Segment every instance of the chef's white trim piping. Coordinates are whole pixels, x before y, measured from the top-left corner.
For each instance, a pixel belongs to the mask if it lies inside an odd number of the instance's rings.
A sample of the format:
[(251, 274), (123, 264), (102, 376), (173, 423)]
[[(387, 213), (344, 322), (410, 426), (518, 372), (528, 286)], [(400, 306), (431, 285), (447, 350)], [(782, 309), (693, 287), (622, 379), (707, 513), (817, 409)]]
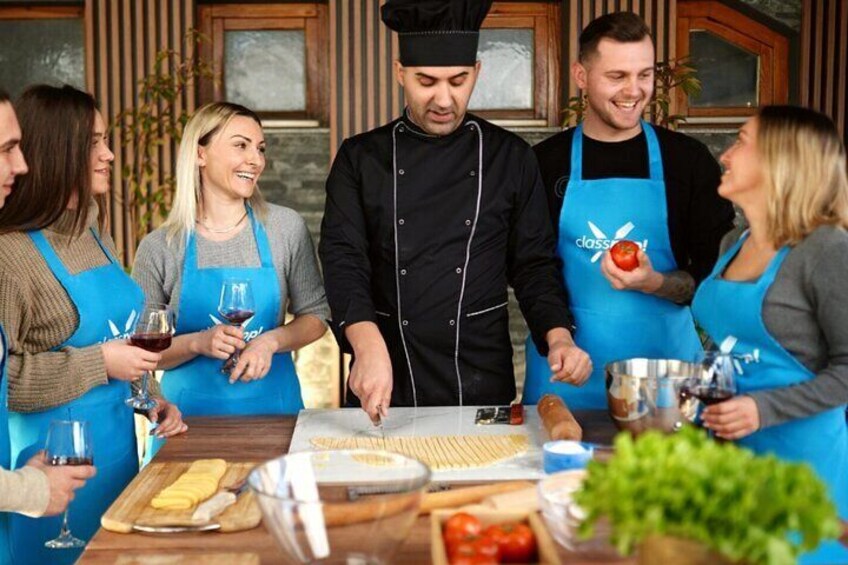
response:
[(396, 135), (399, 128), (404, 127), (404, 123), (400, 121), (392, 128), (392, 163), (393, 185), (393, 221), (394, 247), (395, 271), (397, 298), (398, 328), (400, 335), (409, 372), (413, 396), (413, 405), (417, 408), (417, 395), (414, 376), (403, 329), (402, 320), (403, 322), (399, 272), (400, 268), (399, 261), (397, 201), (397, 139)]
[(508, 300), (502, 303), (482, 310), (466, 314), (466, 317), (472, 317), (487, 313), (494, 310), (502, 308), (508, 305)]
[(456, 323), (455, 356), (454, 355), (458, 392), (458, 405), (463, 407), (462, 379), (459, 364), (459, 353), (460, 337), (461, 315), (467, 276), (471, 247), (479, 216), (481, 203), (483, 182), (483, 173), (482, 169), (483, 159), (483, 144), (482, 131), (477, 121), (469, 120), (466, 125), (477, 130), (478, 138), (478, 164), (477, 179), (478, 183), (475, 213), (469, 237), (467, 242), (465, 260), (462, 273), (462, 280), (457, 308)]

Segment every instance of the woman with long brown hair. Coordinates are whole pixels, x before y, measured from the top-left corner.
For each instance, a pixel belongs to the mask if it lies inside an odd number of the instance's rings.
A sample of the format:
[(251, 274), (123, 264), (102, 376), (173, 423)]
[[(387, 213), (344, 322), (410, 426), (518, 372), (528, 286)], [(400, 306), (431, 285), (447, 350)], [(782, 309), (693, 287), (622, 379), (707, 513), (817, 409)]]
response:
[[(704, 409), (703, 422), (720, 437), (734, 440), (758, 453), (772, 453), (784, 459), (809, 463), (826, 483), (842, 520), (848, 518), (848, 427), (845, 410), (848, 402), (848, 229), (848, 179), (845, 148), (833, 123), (825, 116), (808, 109), (786, 106), (765, 106), (741, 128), (737, 142), (720, 158), (725, 170), (718, 192), (742, 209), (751, 227), (717, 263), (712, 273), (701, 285), (692, 304), (695, 317), (719, 348), (745, 360), (737, 384), (740, 395)], [(833, 541), (800, 558), (802, 563), (848, 563), (848, 549)]]
[[(142, 291), (123, 270), (106, 227), (106, 196), (111, 186), (111, 163), (114, 157), (108, 146), (105, 123), (92, 96), (69, 86), (58, 88), (39, 84), (26, 90), (17, 105), (22, 133), (21, 149), (30, 167), (29, 174), (19, 179), (0, 214), (0, 321), (8, 336), (9, 429), (13, 465), (19, 467), (44, 446), (47, 429), (53, 420), (90, 420), (98, 475), (77, 493), (70, 516), (70, 528), (76, 536), (87, 540), (98, 529), (100, 516), (139, 470), (132, 410), (123, 403), (130, 394), (130, 382), (156, 367), (161, 356), (130, 345), (126, 337), (145, 300)], [(16, 515), (11, 518), (12, 560), (16, 563), (74, 563), (81, 550), (47, 550), (43, 544), (60, 532), (60, 518), (29, 518)], [(172, 435), (185, 429), (179, 410), (163, 399), (147, 416), (153, 421), (159, 420), (159, 434)]]

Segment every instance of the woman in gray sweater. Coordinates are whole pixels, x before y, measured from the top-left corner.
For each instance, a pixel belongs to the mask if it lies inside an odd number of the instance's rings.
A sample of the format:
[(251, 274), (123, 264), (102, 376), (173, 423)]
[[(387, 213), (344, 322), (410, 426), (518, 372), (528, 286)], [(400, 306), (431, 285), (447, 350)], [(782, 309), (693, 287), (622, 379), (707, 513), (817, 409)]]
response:
[[(247, 108), (224, 102), (203, 106), (186, 125), (177, 160), (177, 185), (172, 209), (166, 223), (146, 237), (139, 246), (132, 274), (150, 301), (170, 304), (176, 313), (176, 333), (171, 347), (164, 352), (159, 368), (166, 369), (161, 384), (185, 415), (228, 415), (293, 414), (303, 407), (300, 388), (290, 353), (322, 337), (329, 312), (309, 233), (302, 218), (291, 209), (265, 203), (256, 184), (265, 166), (265, 141), (259, 117)], [(255, 304), (251, 317), (237, 325), (228, 324), (219, 310), (219, 300), (225, 280), (250, 281)], [(238, 362), (225, 368), (224, 361), (237, 351), (241, 353)], [(294, 318), (285, 324), (287, 310)]]
[[(703, 423), (720, 437), (733, 440), (759, 453), (771, 453), (788, 460), (808, 462), (825, 482), (842, 519), (848, 518), (848, 427), (844, 410), (848, 401), (848, 217), (848, 180), (845, 149), (833, 123), (827, 117), (808, 109), (785, 106), (764, 107), (742, 127), (736, 143), (720, 158), (725, 170), (718, 192), (741, 208), (751, 228), (719, 259), (712, 274), (701, 284), (693, 303), (693, 314), (715, 343), (748, 361), (736, 382), (740, 395), (704, 410)], [(834, 542), (802, 557), (801, 562), (848, 563), (848, 549)]]

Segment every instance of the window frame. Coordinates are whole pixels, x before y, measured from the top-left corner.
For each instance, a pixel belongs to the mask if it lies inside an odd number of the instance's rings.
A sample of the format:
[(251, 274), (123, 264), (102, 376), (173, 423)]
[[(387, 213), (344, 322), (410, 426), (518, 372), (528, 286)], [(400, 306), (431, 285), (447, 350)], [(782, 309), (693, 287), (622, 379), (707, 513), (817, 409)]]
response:
[(94, 84), (94, 68), (92, 38), (92, 27), (91, 20), (88, 16), (86, 6), (82, 5), (39, 5), (26, 7), (16, 6), (6, 6), (0, 5), (0, 20), (31, 20), (64, 19), (80, 19), (83, 25), (84, 74), (85, 89), (93, 92)]
[(305, 35), (306, 111), (257, 112), (263, 119), (280, 125), (323, 126), (329, 123), (329, 101), (330, 69), (326, 63), (329, 59), (329, 21), (327, 4), (317, 3), (277, 4), (265, 4), (259, 5), (230, 3), (198, 6), (198, 20), (201, 32), (210, 40), (202, 42), (201, 51), (202, 57), (211, 63), (220, 80), (201, 80), (199, 86), (199, 99), (203, 103), (225, 99), (224, 38), (225, 31), (280, 31), (303, 30)]
[(678, 4), (677, 31), (677, 52), (689, 57), (689, 37), (692, 30), (704, 30), (735, 46), (758, 56), (758, 81), (757, 106), (731, 106), (691, 107), (685, 93), (678, 89), (675, 99), (678, 113), (686, 116), (690, 122), (707, 123), (733, 117), (739, 121), (756, 113), (758, 107), (771, 104), (786, 104), (789, 98), (789, 40), (786, 36), (715, 0), (680, 0)]
[(534, 76), (533, 109), (469, 110), (487, 120), (532, 125), (559, 126), (561, 34), (560, 2), (538, 2), (494, 2), (481, 27), (483, 29), (532, 29), (534, 34), (533, 70)]

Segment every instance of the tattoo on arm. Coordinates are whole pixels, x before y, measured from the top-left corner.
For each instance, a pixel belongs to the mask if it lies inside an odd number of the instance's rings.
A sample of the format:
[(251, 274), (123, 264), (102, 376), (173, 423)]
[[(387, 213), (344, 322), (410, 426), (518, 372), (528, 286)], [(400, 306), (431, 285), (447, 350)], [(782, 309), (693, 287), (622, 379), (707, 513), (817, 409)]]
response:
[(660, 287), (653, 294), (679, 304), (685, 303), (693, 297), (696, 285), (692, 276), (686, 271), (679, 270), (663, 273), (663, 281)]

